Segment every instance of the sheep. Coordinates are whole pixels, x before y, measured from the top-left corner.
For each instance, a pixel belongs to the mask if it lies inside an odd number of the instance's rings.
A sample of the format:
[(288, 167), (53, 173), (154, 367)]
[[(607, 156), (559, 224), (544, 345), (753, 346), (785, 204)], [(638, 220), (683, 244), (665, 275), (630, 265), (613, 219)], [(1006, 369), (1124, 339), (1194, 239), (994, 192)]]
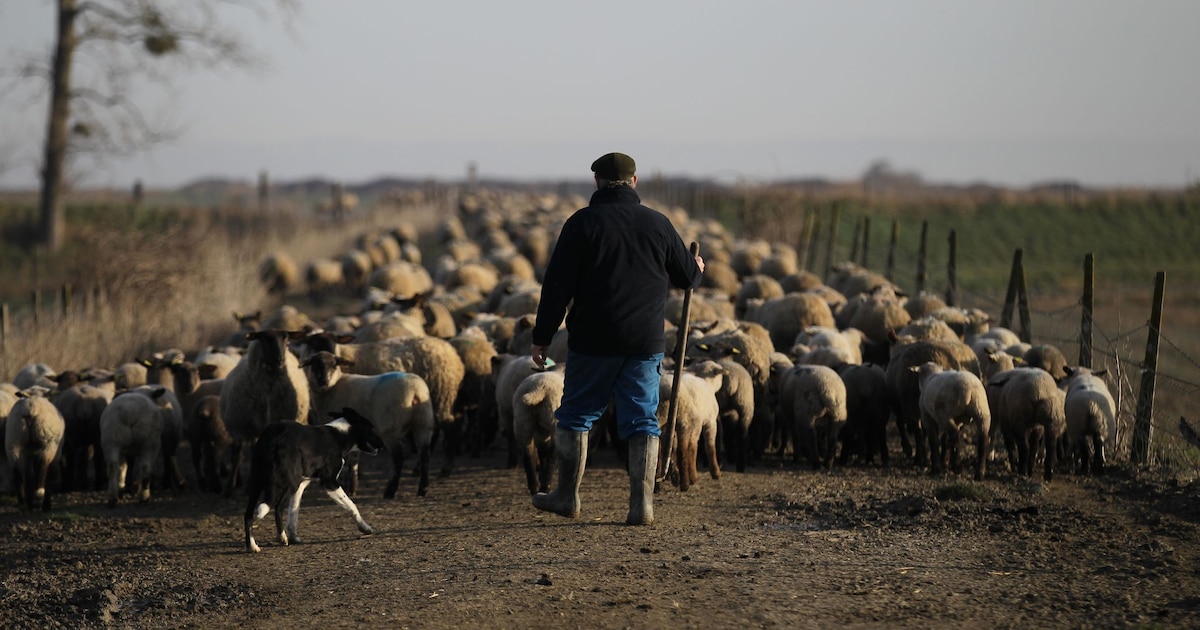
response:
[(902, 300), (887, 287), (882, 287), (877, 289), (861, 302), (846, 326), (861, 330), (866, 338), (863, 347), (863, 361), (886, 365), (891, 334), (909, 323), (911, 316), (904, 310)]
[(1038, 440), (1044, 442), (1044, 478), (1047, 483), (1052, 480), (1057, 444), (1065, 432), (1065, 392), (1059, 389), (1051, 375), (1041, 368), (1019, 367), (995, 375), (988, 381), (987, 388), (992, 414), (1003, 436), (1010, 463), (1015, 457), (1019, 473), (1027, 476), (1032, 474)]
[(907, 336), (916, 339), (939, 339), (947, 341), (962, 341), (959, 336), (945, 321), (929, 316), (924, 316), (920, 318), (913, 319), (897, 331), (897, 336)]
[(719, 362), (708, 360), (690, 364), (686, 370), (703, 378), (720, 377), (720, 385), (716, 392), (720, 412), (718, 429), (726, 456), (734, 461), (738, 473), (745, 472), (746, 462), (749, 451), (748, 439), (755, 412), (755, 396), (752, 378), (744, 366), (730, 359), (724, 359)]
[(525, 378), (537, 371), (530, 354), (521, 354), (501, 353), (492, 358), (493, 365), (494, 389), (497, 419), (501, 435), (505, 437), (509, 448), (509, 454), (507, 464), (510, 468), (518, 465), (519, 453), (513, 431), (514, 414), (513, 400), (516, 389)]
[(947, 306), (944, 300), (935, 294), (925, 291), (921, 291), (915, 296), (910, 298), (905, 302), (904, 307), (912, 320), (917, 320), (930, 315), (934, 312), (944, 308)]
[(146, 385), (129, 391), (152, 398), (159, 407), (159, 412), (162, 417), (161, 446), (160, 450), (164, 471), (164, 485), (171, 488), (179, 489), (186, 485), (186, 479), (178, 463), (177, 452), (184, 434), (183, 419), (184, 415), (183, 408), (177, 396), (169, 389), (160, 394), (156, 391), (162, 386)]
[(773, 426), (772, 408), (766, 401), (768, 380), (771, 375), (771, 355), (773, 348), (771, 341), (763, 335), (761, 327), (756, 325), (742, 325), (735, 329), (712, 335), (708, 335), (688, 341), (685, 356), (697, 358), (708, 358), (719, 361), (728, 358), (742, 365), (749, 373), (754, 384), (755, 398), (754, 409), (755, 416), (752, 425), (751, 454), (757, 459), (764, 451), (769, 441), (770, 430)]
[[(721, 472), (717, 457), (716, 446), (720, 409), (715, 393), (720, 384), (720, 376), (705, 378), (683, 371), (676, 401), (675, 465), (679, 490), (685, 491), (698, 482), (697, 461), (700, 444), (703, 439), (711, 479), (720, 479)], [(674, 374), (664, 370), (660, 383), (659, 404), (656, 415), (660, 428), (666, 430)], [(668, 446), (663, 443), (660, 448)]]
[(865, 338), (862, 332), (857, 329), (851, 328), (840, 330), (833, 327), (809, 326), (799, 333), (792, 345), (801, 344), (809, 347), (810, 351), (819, 348), (827, 348), (835, 350), (837, 355), (845, 357), (844, 363), (857, 364), (862, 364), (862, 344)]
[(61, 391), (52, 401), (62, 416), (65, 424), (65, 431), (63, 443), (64, 490), (87, 489), (87, 465), (90, 457), (93, 464), (93, 489), (100, 489), (106, 484), (106, 471), (100, 437), (100, 419), (104, 410), (114, 397), (115, 389), (108, 389), (87, 384), (80, 384)]
[[(4, 427), (9, 413), (18, 400), (17, 394), (19, 391), (9, 383), (0, 383), (0, 436), (5, 435)], [(6, 450), (0, 442), (0, 492), (10, 491), (11, 484), (9, 467)]]
[(341, 262), (343, 282), (348, 289), (356, 294), (362, 291), (367, 285), (371, 273), (374, 267), (371, 257), (364, 251), (360, 249), (353, 249), (341, 255)]
[[(465, 368), (462, 360), (452, 345), (447, 340), (431, 337), (393, 340), (387, 350), (400, 367), (388, 371), (408, 371), (422, 377), (428, 385), (439, 430), (444, 433), (445, 455), (441, 476), (448, 476), (453, 467), (453, 461), (461, 445), (455, 408), (456, 400), (465, 375)], [(356, 357), (344, 355), (338, 343), (342, 340), (319, 334), (306, 336), (305, 340), (311, 352), (328, 351), (341, 358), (356, 362)]]
[(702, 287), (715, 289), (729, 295), (736, 295), (741, 285), (736, 272), (729, 264), (710, 260), (706, 252), (706, 263), (701, 284)]
[[(540, 296), (541, 284), (535, 280), (528, 279), (511, 276), (504, 276), (488, 293), (482, 308), (485, 312), (503, 314), (499, 312), (502, 304), (512, 296), (520, 294), (536, 294)], [(525, 313), (516, 313), (509, 316), (515, 317)], [(531, 313), (536, 314), (536, 310)]]
[[(327, 351), (320, 351), (300, 363), (307, 371), (313, 396), (313, 415), (321, 418), (344, 408), (352, 408), (373, 418), (375, 428), (392, 457), (393, 471), (383, 495), (387, 499), (395, 498), (404, 460), (405, 440), (409, 440), (417, 452), (419, 481), (417, 495), (424, 497), (428, 489), (430, 450), (436, 426), (430, 388), (424, 379), (414, 373), (392, 372), (369, 376), (344, 373), (341, 368), (351, 364)], [(357, 464), (350, 470), (350, 493), (352, 497), (357, 491)]]
[(1029, 367), (1041, 368), (1049, 373), (1058, 383), (1068, 376), (1066, 371), (1067, 361), (1062, 351), (1055, 346), (1048, 344), (1039, 344), (1031, 347), (1022, 356), (1024, 364)]
[[(272, 329), (294, 331), (316, 328), (316, 323), (306, 314), (291, 304), (283, 304), (275, 312), (263, 320), (261, 330)], [(249, 334), (242, 336), (246, 340), (250, 339)]]
[[(785, 293), (810, 291), (823, 286), (823, 283), (818, 275), (806, 270), (797, 270), (779, 278), (780, 285)], [(709, 271), (706, 264), (705, 275)], [(731, 294), (735, 292), (730, 291)]]
[(128, 458), (132, 459), (134, 464), (132, 481), (138, 501), (145, 502), (150, 499), (150, 481), (163, 441), (163, 417), (157, 399), (168, 392), (164, 387), (154, 387), (150, 394), (128, 393), (118, 395), (105, 409), (101, 417), (101, 444), (108, 470), (108, 506), (114, 507), (127, 484)]
[(320, 351), (332, 352), (339, 358), (345, 359), (353, 364), (347, 371), (351, 373), (369, 375), (397, 371), (405, 371), (407, 368), (402, 350), (395, 339), (354, 343), (358, 338), (358, 334), (346, 335), (327, 332), (317, 332), (309, 334), (298, 340), (297, 345), (306, 351), (301, 355), (305, 358)]
[(218, 463), (226, 449), (232, 444), (233, 439), (228, 432), (220, 412), (220, 395), (208, 395), (198, 399), (187, 411), (185, 425), (185, 435), (190, 447), (193, 466), (196, 472), (197, 486), (202, 490), (210, 492), (221, 492), (221, 483)]
[(735, 318), (744, 319), (749, 300), (766, 300), (783, 297), (785, 294), (779, 282), (772, 277), (761, 275), (752, 275), (743, 279), (742, 283), (735, 296)]
[(896, 340), (893, 344), (886, 370), (886, 381), (896, 417), (896, 425), (905, 457), (914, 457), (914, 449), (909, 437), (915, 441), (915, 461), (922, 466), (926, 461), (925, 440), (920, 439), (920, 391), (918, 377), (908, 369), (930, 361), (937, 363), (947, 369), (966, 370), (979, 375), (978, 359), (970, 348), (961, 342), (952, 342), (940, 340), (920, 340), (902, 344)]
[(58, 373), (48, 365), (40, 363), (36, 363), (23, 366), (13, 378), (11, 383), (19, 390), (24, 390), (33, 387), (43, 387), (49, 390), (55, 389), (57, 384), (53, 379)]
[(1101, 377), (1107, 370), (1094, 371), (1083, 367), (1065, 367), (1066, 378), (1060, 382), (1060, 388), (1066, 392), (1064, 405), (1067, 441), (1071, 449), (1071, 463), (1078, 463), (1080, 472), (1087, 474), (1090, 468), (1102, 474), (1106, 460), (1105, 445), (1115, 444), (1117, 438), (1116, 405), (1106, 384)]
[[(297, 533), (299, 505), (304, 491), (312, 479), (317, 479), (330, 497), (353, 516), (360, 532), (371, 535), (373, 530), (338, 483), (337, 477), (344, 466), (346, 458), (355, 448), (372, 455), (385, 445), (370, 421), (349, 407), (334, 415), (336, 419), (324, 425), (310, 426), (288, 421), (276, 423), (266, 428), (253, 450), (247, 506), (244, 513), (245, 544), (248, 552), (261, 552), (252, 535), (253, 522), (264, 517), (272, 508), (276, 510), (275, 519), (277, 537), (282, 544), (301, 543)], [(282, 506), (288, 504), (287, 527), (285, 531), (282, 517)]]
[(562, 400), (564, 383), (564, 376), (561, 370), (546, 370), (529, 375), (520, 382), (512, 396), (514, 442), (521, 454), (521, 462), (526, 475), (527, 487), (531, 495), (549, 492), (551, 477), (555, 459), (553, 438), (557, 424), (554, 415)]
[(830, 470), (836, 455), (838, 436), (847, 418), (846, 400), (847, 396), (845, 384), (834, 370), (824, 366), (796, 365), (781, 377), (778, 411), (779, 420), (784, 426), (789, 427), (793, 443), (793, 457), (798, 463), (802, 450), (811, 461), (814, 471), (823, 465)]
[(749, 242), (741, 242), (735, 245), (730, 262), (731, 265), (740, 276), (744, 277), (758, 274), (762, 260), (771, 254), (771, 245), (763, 239)]
[(339, 290), (345, 286), (342, 262), (328, 258), (318, 258), (309, 262), (305, 269), (305, 280), (309, 296), (314, 302), (321, 303), (332, 293)]
[(299, 281), (299, 272), (295, 260), (288, 254), (284, 252), (272, 252), (262, 258), (258, 267), (258, 276), (260, 281), (269, 293), (277, 295), (286, 295), (296, 287)]
[(974, 346), (976, 341), (987, 339), (993, 339), (997, 341), (1000, 349), (1005, 349), (1022, 343), (1020, 337), (1014, 332), (1007, 328), (999, 327), (990, 327), (989, 329), (981, 333), (966, 337), (966, 340)]
[(45, 395), (45, 388), (35, 386), (16, 393), (17, 400), (7, 414), (5, 422), (5, 451), (19, 504), (32, 511), (39, 502), (43, 512), (51, 510), (51, 499), (47, 487), (47, 480), (52, 466), (60, 457), (65, 431), (65, 423), (60, 413)]
[[(207, 346), (199, 351), (195, 356), (192, 362), (196, 367), (201, 379), (220, 379), (228, 375), (241, 359), (242, 353), (239, 348), (235, 353), (232, 348), (218, 349), (211, 346)], [(178, 386), (175, 390), (178, 394)]]
[(808, 293), (791, 293), (780, 297), (767, 300), (747, 300), (743, 319), (763, 325), (768, 331), (775, 349), (784, 350), (792, 344), (801, 331), (812, 326), (834, 327), (834, 317), (827, 303), (818, 296)]
[(145, 366), (135, 361), (131, 361), (117, 366), (113, 371), (113, 382), (115, 390), (126, 390), (146, 384), (147, 375), (147, 371)]
[(987, 313), (977, 308), (965, 308), (949, 306), (932, 311), (928, 315), (946, 322), (963, 340), (971, 340), (985, 333), (989, 330), (991, 319)]
[(449, 341), (463, 361), (464, 375), (457, 399), (458, 410), (463, 416), (463, 448), (476, 458), (481, 456), (483, 448), (492, 443), (498, 431), (494, 393), (493, 360), (499, 353), (479, 327), (468, 327)]
[(382, 315), (374, 321), (366, 321), (354, 334), (355, 340), (360, 343), (390, 341), (426, 336), (424, 313), (396, 310)]
[(843, 364), (834, 368), (846, 387), (846, 422), (841, 433), (842, 449), (839, 459), (840, 464), (845, 465), (851, 455), (861, 456), (863, 463), (872, 464), (877, 453), (880, 457), (881, 465), (886, 469), (890, 463), (887, 442), (887, 426), (891, 413), (891, 401), (887, 390), (886, 375), (882, 367), (872, 364)]
[(373, 271), (369, 280), (370, 286), (379, 288), (401, 297), (409, 297), (434, 290), (434, 283), (430, 273), (418, 264), (405, 261), (397, 261), (378, 268)]
[(986, 470), (986, 463), (990, 449), (991, 414), (984, 385), (978, 376), (970, 372), (957, 370), (946, 370), (936, 362), (926, 362), (919, 366), (910, 366), (909, 370), (917, 373), (919, 381), (921, 421), (931, 453), (931, 474), (938, 474), (947, 466), (958, 466), (961, 431), (968, 424), (973, 424), (976, 431), (976, 457), (975, 480), (982, 480)]
[(220, 412), (234, 441), (233, 448), (233, 465), (226, 489), (226, 494), (231, 494), (238, 481), (243, 446), (255, 439), (269, 423), (281, 420), (293, 420), (302, 424), (307, 422), (310, 405), (310, 395), (307, 379), (296, 357), (287, 349), (286, 340), (303, 338), (305, 333), (272, 329), (265, 329), (247, 334), (250, 343), (246, 354), (224, 381), (220, 393)]

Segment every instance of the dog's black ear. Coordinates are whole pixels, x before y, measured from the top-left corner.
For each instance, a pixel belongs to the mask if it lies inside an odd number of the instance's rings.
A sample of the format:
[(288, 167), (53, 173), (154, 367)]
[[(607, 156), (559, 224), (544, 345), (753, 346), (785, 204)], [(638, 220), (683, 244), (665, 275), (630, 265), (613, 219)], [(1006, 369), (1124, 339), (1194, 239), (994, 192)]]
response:
[(348, 407), (344, 407), (341, 412), (341, 415), (346, 418), (349, 419), (359, 420), (363, 418), (357, 411), (352, 408)]

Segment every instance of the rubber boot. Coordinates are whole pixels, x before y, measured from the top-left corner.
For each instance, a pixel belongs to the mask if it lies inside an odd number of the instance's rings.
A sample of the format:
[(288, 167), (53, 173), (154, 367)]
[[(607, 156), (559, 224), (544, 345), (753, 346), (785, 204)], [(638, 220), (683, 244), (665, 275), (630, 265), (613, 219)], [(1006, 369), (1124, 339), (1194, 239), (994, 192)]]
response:
[(532, 498), (533, 506), (539, 510), (552, 512), (568, 518), (575, 518), (579, 515), (580, 503), (578, 490), (584, 473), (587, 455), (588, 433), (564, 429), (555, 429), (555, 449), (558, 466), (558, 485), (552, 492), (535, 494)]
[(654, 436), (636, 435), (629, 440), (629, 461), (630, 487), (629, 510), (626, 521), (627, 525), (652, 525), (654, 520), (653, 509), (653, 496), (659, 452), (659, 438)]

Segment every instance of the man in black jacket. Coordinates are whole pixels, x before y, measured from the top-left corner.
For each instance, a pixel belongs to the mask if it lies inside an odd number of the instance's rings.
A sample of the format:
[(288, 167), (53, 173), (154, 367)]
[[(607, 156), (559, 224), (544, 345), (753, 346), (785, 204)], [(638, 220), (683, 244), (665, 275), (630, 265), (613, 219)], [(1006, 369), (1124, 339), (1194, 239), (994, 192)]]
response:
[(666, 301), (671, 285), (683, 289), (699, 286), (704, 265), (701, 256), (693, 257), (666, 216), (641, 204), (633, 158), (621, 153), (608, 153), (591, 164), (597, 188), (588, 207), (579, 210), (565, 222), (544, 275), (541, 299), (532, 336), (532, 358), (539, 367), (545, 367), (547, 348), (565, 316), (569, 339), (564, 395), (556, 416), (555, 445), (559, 476), (554, 492), (533, 496), (534, 507), (572, 518), (578, 516), (580, 505), (578, 491), (586, 463), (588, 431), (613, 398), (619, 436), (628, 441), (631, 491), (627, 524), (648, 525), (653, 523), (652, 495), (658, 458), (660, 432), (656, 417), (665, 340), (664, 327)]

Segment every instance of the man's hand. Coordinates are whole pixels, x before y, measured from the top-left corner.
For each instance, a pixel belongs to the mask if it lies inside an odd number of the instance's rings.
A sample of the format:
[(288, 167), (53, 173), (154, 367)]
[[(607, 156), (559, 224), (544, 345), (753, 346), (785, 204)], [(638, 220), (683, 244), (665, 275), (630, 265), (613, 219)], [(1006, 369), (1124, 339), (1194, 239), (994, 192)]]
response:
[(705, 267), (704, 260), (698, 253), (695, 257), (695, 261), (699, 268), (702, 273)]
[(533, 361), (538, 369), (546, 369), (546, 357), (547, 347), (534, 344), (531, 347), (531, 353)]

